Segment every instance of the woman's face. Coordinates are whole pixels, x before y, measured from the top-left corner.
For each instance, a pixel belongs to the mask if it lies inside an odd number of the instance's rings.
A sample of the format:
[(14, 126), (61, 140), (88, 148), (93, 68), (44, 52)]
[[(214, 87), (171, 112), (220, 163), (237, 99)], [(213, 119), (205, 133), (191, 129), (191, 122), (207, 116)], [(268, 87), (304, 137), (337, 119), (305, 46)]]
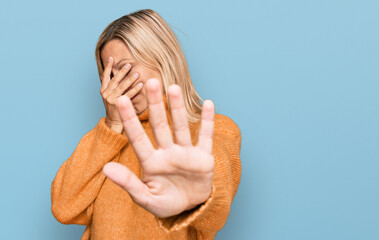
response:
[(131, 88), (135, 87), (139, 82), (143, 82), (143, 87), (139, 94), (138, 94), (131, 100), (135, 109), (137, 115), (141, 114), (148, 107), (146, 89), (145, 85), (147, 80), (151, 78), (155, 78), (161, 81), (162, 85), (162, 81), (160, 73), (152, 69), (147, 67), (141, 63), (137, 62), (125, 44), (121, 40), (117, 39), (113, 39), (105, 44), (101, 51), (101, 57), (104, 67), (108, 61), (108, 58), (111, 57), (114, 59), (111, 78), (117, 74), (120, 69), (128, 63), (131, 64), (131, 69), (122, 81), (126, 80), (130, 76), (135, 72), (138, 72), (139, 78), (132, 84)]

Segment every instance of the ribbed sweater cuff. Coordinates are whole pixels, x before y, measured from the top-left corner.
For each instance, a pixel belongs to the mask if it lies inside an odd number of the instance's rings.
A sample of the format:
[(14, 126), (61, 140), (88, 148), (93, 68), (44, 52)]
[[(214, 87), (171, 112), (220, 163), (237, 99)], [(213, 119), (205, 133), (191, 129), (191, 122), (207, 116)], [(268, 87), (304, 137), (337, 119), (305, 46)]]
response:
[(97, 126), (98, 127), (96, 137), (100, 139), (105, 145), (113, 147), (116, 149), (120, 149), (126, 145), (128, 141), (128, 138), (123, 133), (121, 134), (109, 128), (105, 123), (105, 118), (101, 118), (98, 123)]

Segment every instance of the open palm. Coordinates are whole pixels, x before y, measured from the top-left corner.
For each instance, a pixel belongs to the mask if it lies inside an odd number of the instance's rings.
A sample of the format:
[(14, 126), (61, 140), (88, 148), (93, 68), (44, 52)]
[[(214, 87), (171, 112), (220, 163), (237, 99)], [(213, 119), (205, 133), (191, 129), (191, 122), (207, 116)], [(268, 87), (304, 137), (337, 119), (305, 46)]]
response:
[(214, 120), (214, 106), (212, 101), (208, 100), (204, 101), (202, 111), (202, 116), (198, 142), (196, 146), (192, 145), (190, 132), (188, 127), (187, 112), (184, 105), (181, 89), (178, 85), (171, 85), (168, 90), (172, 120), (172, 125), (175, 141), (173, 141), (167, 120), (160, 82), (156, 79), (149, 79), (146, 84), (147, 92), (150, 124), (157, 144), (157, 150), (153, 146), (145, 132), (136, 114), (133, 106), (129, 98), (125, 96), (119, 97), (116, 104), (124, 127), (125, 133), (137, 156), (143, 172), (143, 176), (140, 180), (134, 173), (122, 164), (112, 162), (105, 165), (103, 169), (104, 174), (130, 194), (131, 198), (139, 205), (158, 217), (165, 217), (172, 216), (193, 208), (208, 199), (211, 193), (212, 181), (214, 170), (214, 159), (212, 155), (212, 139)]

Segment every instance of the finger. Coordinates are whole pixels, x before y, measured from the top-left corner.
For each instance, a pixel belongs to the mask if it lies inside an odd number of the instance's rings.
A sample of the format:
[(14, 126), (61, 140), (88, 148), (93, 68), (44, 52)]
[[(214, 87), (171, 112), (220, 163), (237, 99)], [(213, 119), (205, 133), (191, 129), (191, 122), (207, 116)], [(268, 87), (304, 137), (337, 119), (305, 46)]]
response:
[(148, 159), (154, 152), (154, 148), (146, 134), (141, 124), (141, 123), (136, 114), (133, 106), (130, 100), (127, 96), (123, 95), (117, 99), (116, 104), (119, 114), (122, 120), (126, 136), (127, 136), (137, 156), (141, 163)]
[(148, 80), (146, 84), (149, 113), (149, 122), (153, 132), (158, 148), (165, 148), (169, 147), (173, 144), (172, 139), (171, 132), (168, 124), (165, 106), (163, 100), (162, 96), (162, 92), (160, 83), (158, 79), (153, 78)]
[(139, 73), (136, 72), (131, 75), (133, 76), (127, 77), (127, 79), (121, 82), (112, 93), (112, 95), (115, 94), (115, 96), (119, 97), (120, 96), (135, 82), (136, 82), (139, 77)]
[(136, 202), (140, 204), (146, 203), (148, 201), (144, 199), (146, 199), (148, 195), (148, 188), (130, 169), (123, 165), (115, 162), (110, 162), (105, 165), (102, 170), (105, 175), (111, 180), (121, 187), (131, 195), (132, 199)]
[(140, 83), (139, 83), (133, 88), (129, 91), (128, 91), (123, 95), (125, 95), (130, 99), (136, 95), (142, 90), (143, 84), (141, 81)]
[(214, 124), (214, 105), (212, 101), (210, 100), (205, 100), (203, 103), (201, 117), (201, 124), (199, 132), (199, 138), (197, 146), (204, 151), (209, 153), (212, 154), (212, 139)]
[[(108, 98), (110, 102), (114, 102), (118, 99), (117, 98), (124, 94), (129, 87), (138, 79), (139, 75), (138, 73), (134, 73), (131, 77), (126, 80), (121, 82), (110, 94)], [(142, 87), (142, 86), (137, 85), (137, 88)], [(138, 88), (137, 90), (139, 90)], [(129, 98), (131, 98), (130, 96)]]
[(100, 90), (102, 94), (104, 92), (108, 85), (110, 80), (110, 76), (113, 64), (113, 58), (111, 57), (109, 57), (108, 61), (102, 75), (101, 81), (102, 83), (101, 90)]
[(130, 70), (131, 68), (131, 66), (128, 62), (124, 67), (123, 66), (119, 72), (111, 79), (105, 91), (104, 92), (105, 96), (109, 96), (113, 91), (119, 84), (119, 83)]
[(168, 93), (170, 104), (171, 113), (173, 130), (176, 144), (187, 146), (192, 146), (191, 137), (188, 125), (187, 111), (184, 105), (184, 103), (181, 89), (178, 85), (174, 84), (168, 88)]

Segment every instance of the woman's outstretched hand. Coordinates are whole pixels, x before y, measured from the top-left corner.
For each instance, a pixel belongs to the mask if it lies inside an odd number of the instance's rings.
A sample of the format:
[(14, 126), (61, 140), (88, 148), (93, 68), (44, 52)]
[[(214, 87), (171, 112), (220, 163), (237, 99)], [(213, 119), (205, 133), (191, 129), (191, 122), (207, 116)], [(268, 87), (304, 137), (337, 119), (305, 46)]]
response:
[(214, 103), (209, 100), (204, 101), (202, 109), (202, 116), (198, 142), (196, 146), (192, 145), (190, 132), (188, 125), (187, 114), (184, 104), (181, 90), (178, 85), (171, 85), (168, 90), (168, 95), (170, 103), (173, 130), (175, 141), (173, 141), (167, 120), (160, 82), (156, 79), (149, 79), (146, 85), (148, 98), (149, 116), (150, 125), (157, 145), (157, 150), (153, 146), (145, 132), (136, 114), (133, 106), (129, 98), (125, 96), (119, 97), (116, 104), (124, 127), (125, 133), (137, 156), (143, 171), (143, 176), (140, 180), (133, 172), (123, 165), (113, 162), (106, 164), (102, 170), (105, 175), (128, 192), (134, 202), (158, 217), (167, 217), (179, 214), (184, 211), (191, 209), (204, 202), (209, 198), (212, 190), (212, 181), (214, 170), (214, 159), (212, 155), (212, 140), (214, 121)]

